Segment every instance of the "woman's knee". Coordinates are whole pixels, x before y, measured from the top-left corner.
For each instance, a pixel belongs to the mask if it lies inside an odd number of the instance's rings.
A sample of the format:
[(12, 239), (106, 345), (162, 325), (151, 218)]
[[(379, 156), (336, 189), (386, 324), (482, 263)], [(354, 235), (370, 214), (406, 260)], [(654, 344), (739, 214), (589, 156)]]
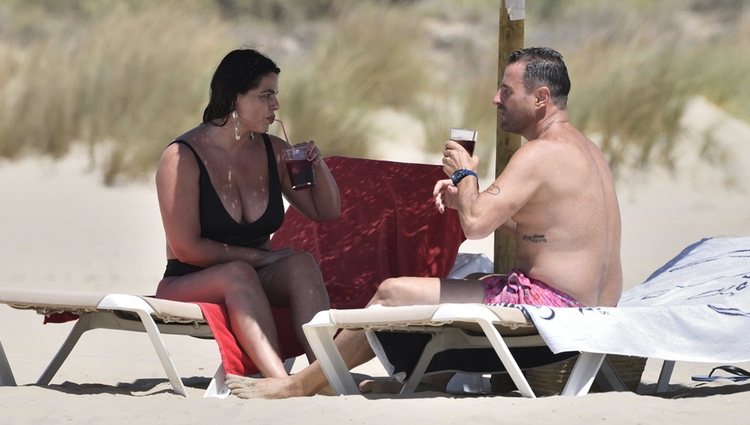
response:
[(218, 270), (222, 281), (228, 291), (235, 290), (251, 289), (255, 287), (259, 287), (259, 280), (257, 272), (249, 263), (242, 261), (232, 261), (227, 263), (220, 265)]
[(300, 282), (307, 282), (307, 284), (322, 287), (323, 285), (323, 278), (318, 263), (310, 253), (302, 251), (303, 252), (297, 252), (286, 258), (282, 266), (289, 274), (290, 280), (295, 281), (297, 285)]
[(319, 271), (319, 267), (315, 259), (309, 252), (304, 251), (300, 251), (292, 254), (284, 259), (284, 266), (291, 270), (295, 271), (299, 270), (308, 272), (311, 270)]

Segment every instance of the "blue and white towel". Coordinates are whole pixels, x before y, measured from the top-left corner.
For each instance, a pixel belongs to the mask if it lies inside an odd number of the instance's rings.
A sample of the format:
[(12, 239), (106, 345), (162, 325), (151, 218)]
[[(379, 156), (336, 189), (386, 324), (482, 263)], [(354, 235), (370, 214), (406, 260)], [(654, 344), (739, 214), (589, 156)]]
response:
[(617, 308), (561, 308), (520, 306), (526, 311), (553, 352), (578, 351), (631, 355), (668, 360), (683, 361), (727, 363), (750, 361), (750, 339), (746, 336), (750, 328), (750, 237), (722, 237), (702, 240), (688, 247), (649, 277), (643, 284), (625, 291)]

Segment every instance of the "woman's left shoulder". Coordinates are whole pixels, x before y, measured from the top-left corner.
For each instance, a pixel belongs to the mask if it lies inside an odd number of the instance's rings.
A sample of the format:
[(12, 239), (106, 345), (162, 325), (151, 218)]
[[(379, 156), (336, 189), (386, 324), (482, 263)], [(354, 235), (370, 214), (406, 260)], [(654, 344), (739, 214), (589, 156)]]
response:
[(268, 137), (275, 152), (275, 153), (279, 154), (288, 146), (287, 142), (280, 138), (274, 135), (268, 134), (267, 135)]
[(287, 142), (275, 135), (266, 133), (265, 135), (267, 135), (274, 147), (279, 146), (286, 146)]

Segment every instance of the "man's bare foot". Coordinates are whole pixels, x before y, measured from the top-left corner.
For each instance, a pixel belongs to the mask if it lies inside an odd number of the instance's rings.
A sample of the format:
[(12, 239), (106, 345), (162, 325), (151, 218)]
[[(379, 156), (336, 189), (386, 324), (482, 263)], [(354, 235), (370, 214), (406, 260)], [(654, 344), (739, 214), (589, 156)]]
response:
[(378, 394), (398, 394), (403, 386), (403, 384), (392, 378), (388, 378), (384, 379), (366, 379), (360, 382), (358, 386), (361, 393), (365, 394), (369, 393)]
[[(399, 394), (404, 386), (404, 384), (392, 378), (387, 378), (385, 379), (365, 379), (359, 383), (359, 390), (364, 394), (368, 393), (377, 394)], [(428, 391), (433, 392), (446, 392), (446, 385), (442, 382), (431, 382), (424, 380), (418, 384), (414, 392), (424, 392)]]
[(243, 399), (261, 398), (268, 399), (280, 399), (299, 396), (305, 396), (301, 388), (295, 385), (292, 379), (286, 378), (254, 378), (230, 374), (227, 374), (225, 380), (226, 385), (230, 389), (232, 394)]

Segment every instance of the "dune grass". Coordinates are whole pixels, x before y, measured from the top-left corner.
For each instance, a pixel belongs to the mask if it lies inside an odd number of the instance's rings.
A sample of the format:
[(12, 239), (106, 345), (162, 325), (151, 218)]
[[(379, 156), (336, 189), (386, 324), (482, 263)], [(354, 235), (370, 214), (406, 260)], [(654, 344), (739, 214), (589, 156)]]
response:
[(102, 167), (105, 182), (113, 183), (118, 176), (132, 177), (141, 176), (151, 172), (161, 150), (174, 137), (191, 126), (200, 115), (207, 96), (208, 79), (221, 54), (214, 46), (227, 42), (228, 34), (217, 19), (181, 14), (168, 4), (141, 11), (117, 7), (85, 26), (77, 22), (65, 23), (63, 30), (67, 37), (45, 37), (24, 47), (16, 63), (0, 72), (10, 74), (11, 81), (3, 88), (7, 107), (0, 117), (0, 152), (7, 157), (15, 157), (32, 151), (58, 156), (67, 153), (71, 143), (82, 142), (101, 152), (91, 158), (104, 157)]
[[(599, 142), (615, 173), (625, 168), (646, 168), (653, 165), (670, 167), (674, 164), (674, 149), (682, 138), (680, 124), (686, 102), (694, 96), (704, 96), (742, 119), (750, 119), (747, 109), (740, 106), (750, 100), (750, 95), (744, 82), (750, 70), (750, 59), (739, 53), (749, 48), (750, 8), (734, 1), (713, 0), (645, 2), (634, 0), (608, 3), (577, 0), (548, 6), (539, 11), (545, 31), (539, 35), (539, 44), (555, 45), (551, 40), (557, 40), (567, 60), (573, 84), (569, 103), (572, 121)], [(711, 154), (711, 134), (705, 134), (707, 154)]]
[[(14, 159), (28, 154), (65, 155), (72, 143), (87, 143), (106, 183), (151, 175), (163, 145), (198, 122), (208, 95), (208, 82), (216, 64), (227, 51), (245, 45), (269, 52), (282, 68), (280, 118), (286, 123), (292, 143), (314, 138), (328, 154), (367, 156), (370, 144), (378, 141), (370, 118), (376, 110), (387, 108), (414, 115), (423, 123), (426, 140), (413, 142), (437, 151), (452, 125), (479, 129), (478, 151), (483, 167), (491, 165), (497, 112), (490, 102), (497, 83), (497, 3), (489, 0), (435, 1), (383, 1), (317, 0), (308, 2), (257, 0), (250, 2), (219, 0), (160, 1), (70, 0), (62, 8), (58, 2), (43, 0), (6, 0), (0, 12), (0, 156)], [(569, 103), (573, 122), (599, 141), (613, 167), (671, 165), (674, 146), (680, 142), (679, 124), (686, 100), (700, 94), (742, 119), (750, 120), (750, 91), (745, 81), (750, 72), (750, 58), (745, 56), (750, 38), (750, 8), (737, 0), (661, 1), (537, 0), (527, 3), (526, 45), (550, 45), (564, 52), (574, 84)]]
[(324, 141), (327, 154), (367, 156), (369, 142), (373, 141), (371, 116), (373, 111), (385, 107), (405, 108), (409, 106), (420, 93), (427, 89), (425, 72), (418, 49), (422, 35), (418, 26), (412, 25), (415, 18), (412, 12), (384, 9), (369, 3), (361, 3), (340, 9), (335, 17), (336, 25), (323, 33), (308, 57), (301, 60), (290, 60), (282, 71), (280, 116), (290, 123), (290, 142), (300, 142), (301, 138)]

